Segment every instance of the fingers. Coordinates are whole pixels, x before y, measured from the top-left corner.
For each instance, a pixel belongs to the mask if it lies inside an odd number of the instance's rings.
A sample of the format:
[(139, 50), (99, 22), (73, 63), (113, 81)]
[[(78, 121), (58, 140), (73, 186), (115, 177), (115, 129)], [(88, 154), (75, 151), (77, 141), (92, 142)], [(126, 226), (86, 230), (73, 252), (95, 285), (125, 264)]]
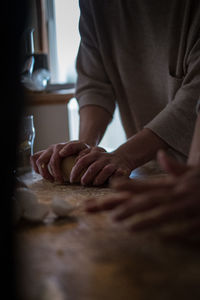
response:
[(157, 190), (158, 188), (160, 189), (164, 188), (162, 189), (170, 188), (174, 186), (176, 182), (176, 179), (168, 176), (164, 177), (151, 179), (142, 180), (134, 179), (126, 179), (122, 178), (118, 179), (112, 181), (111, 187), (117, 190), (124, 191), (122, 190), (127, 190), (136, 193), (142, 193), (146, 191)]
[(50, 147), (43, 151), (40, 151), (34, 154), (31, 158), (31, 163), (35, 171), (48, 180), (53, 181), (55, 180), (61, 183), (63, 183), (63, 179), (60, 167), (61, 159), (66, 156), (69, 155), (73, 154), (80, 150), (86, 149), (87, 145), (78, 141), (72, 141), (74, 142), (66, 143), (61, 143), (50, 146)]
[(49, 166), (51, 174), (56, 181), (60, 183), (62, 183), (64, 182), (60, 166), (62, 158), (61, 158), (59, 154), (60, 148), (61, 150), (63, 146), (62, 144), (58, 144), (53, 147), (53, 149), (52, 154), (49, 162)]
[(44, 151), (40, 154), (39, 158), (36, 154), (37, 159), (36, 159), (35, 163), (37, 167), (38, 173), (44, 178), (50, 181), (53, 181), (54, 179), (52, 175), (50, 173), (48, 169), (48, 164), (52, 154), (52, 150), (51, 148), (46, 151)]
[(89, 149), (83, 149), (80, 153), (77, 158), (76, 163), (71, 172), (70, 179), (70, 183), (76, 182), (76, 179), (80, 177), (82, 172), (85, 172), (81, 179), (81, 184), (86, 185), (92, 184), (96, 186), (99, 186), (103, 184), (112, 176), (118, 176), (126, 173), (126, 177), (131, 172), (125, 169), (128, 168), (124, 168), (125, 170), (120, 171), (119, 166), (120, 162), (120, 158), (115, 155), (111, 153), (107, 153), (103, 148), (99, 147), (92, 147)]
[[(115, 188), (115, 184), (117, 187), (117, 183), (121, 184), (121, 182), (125, 182), (129, 180), (130, 172), (122, 169), (123, 168), (117, 168), (110, 178), (109, 179), (109, 185), (114, 188)], [(123, 190), (128, 190), (126, 189), (125, 189)]]
[(200, 211), (199, 210), (200, 206), (199, 201), (195, 203), (190, 204), (192, 202), (187, 199), (186, 200), (177, 202), (173, 205), (168, 205), (161, 208), (157, 210), (152, 211), (152, 213), (146, 216), (131, 226), (131, 231), (143, 231), (147, 229), (154, 228), (171, 222), (172, 221), (176, 221), (181, 218), (187, 221), (193, 217), (198, 216), (199, 216)]
[(112, 175), (116, 170), (116, 166), (113, 164), (109, 164), (105, 166), (96, 177), (94, 181), (93, 180), (93, 185), (95, 186), (99, 186), (104, 184)]
[(81, 179), (81, 183), (84, 185), (88, 185), (92, 184), (94, 179), (104, 166), (104, 161), (97, 161), (93, 163), (88, 167), (88, 168), (86, 172), (84, 174)]
[[(70, 177), (70, 182), (72, 183), (76, 181), (76, 177), (77, 179), (83, 171), (88, 169), (91, 164), (96, 161), (99, 156), (99, 153), (97, 152), (89, 152), (91, 153), (87, 154), (80, 158), (72, 169)], [(92, 174), (89, 170), (89, 173), (86, 171), (84, 175), (85, 181), (86, 183), (87, 181), (87, 174), (88, 174), (89, 180), (92, 176)], [(92, 170), (94, 173), (95, 175), (96, 171), (95, 168), (92, 168)], [(99, 169), (99, 165), (97, 164), (96, 165)], [(84, 184), (84, 181), (81, 181), (82, 184)], [(102, 164), (100, 161), (101, 166), (102, 168)]]
[[(43, 151), (38, 152), (31, 157), (31, 162), (35, 171), (40, 174), (46, 179), (51, 181), (55, 179), (55, 180), (63, 184), (63, 180), (62, 173), (60, 167), (61, 161), (63, 157), (69, 156), (73, 154), (79, 153), (78, 157), (77, 157), (75, 166), (72, 170), (70, 179), (71, 183), (75, 182), (76, 178), (94, 162), (99, 156), (102, 152), (106, 153), (104, 149), (99, 147), (90, 147), (82, 142), (77, 141), (73, 141), (68, 143), (62, 143), (50, 146), (49, 148)], [(94, 164), (88, 171), (87, 174), (84, 178), (82, 184), (86, 185), (92, 183), (92, 182), (99, 171), (105, 167), (106, 160)]]
[(90, 147), (86, 144), (82, 142), (78, 141), (74, 141), (67, 143), (59, 152), (60, 157), (64, 157), (76, 154), (85, 149), (89, 148)]
[(76, 162), (82, 157), (91, 152), (91, 148), (86, 148), (88, 149), (85, 149), (79, 152), (78, 156), (76, 158), (75, 162)]
[(175, 160), (166, 154), (163, 150), (159, 150), (157, 156), (158, 161), (161, 167), (162, 168), (167, 172), (175, 176), (179, 176), (183, 174), (190, 169), (190, 167)]
[(89, 200), (87, 204), (86, 205), (86, 211), (90, 213), (95, 213), (103, 211), (108, 211), (113, 209), (122, 204), (130, 199), (130, 195), (127, 193), (122, 193), (119, 195), (114, 195), (106, 197), (106, 198), (102, 203), (98, 203), (93, 199)]
[[(109, 162), (108, 152), (106, 154), (104, 149), (102, 150), (97, 147), (93, 148), (88, 154), (83, 155), (77, 162), (71, 171), (70, 180), (71, 183), (75, 182), (76, 180), (84, 170), (86, 170), (84, 174), (81, 179), (81, 184), (86, 185), (93, 183), (94, 183), (95, 177), (99, 175), (97, 174), (102, 171)], [(105, 173), (106, 171), (109, 168), (106, 168)], [(100, 180), (102, 181), (101, 177)]]
[(30, 161), (33, 168), (36, 173), (39, 173), (39, 170), (36, 163), (37, 160), (44, 151), (40, 151), (36, 153), (30, 157)]
[(166, 189), (164, 194), (163, 191), (157, 191), (153, 193), (150, 195), (145, 194), (137, 196), (132, 196), (130, 201), (124, 205), (123, 209), (116, 215), (115, 214), (114, 220), (119, 222), (122, 221), (139, 213), (142, 213), (150, 211), (154, 208), (157, 208), (162, 205), (166, 202), (170, 202), (170, 197), (167, 193), (166, 195)]
[(91, 152), (106, 152), (105, 149), (97, 146), (98, 147), (91, 147), (87, 146), (90, 147), (85, 149), (81, 151), (80, 151), (76, 159), (76, 162), (82, 157)]
[(46, 150), (35, 153), (31, 158), (31, 162), (33, 166), (35, 171), (41, 175), (44, 178), (52, 182), (52, 181), (56, 180), (60, 182), (62, 182), (63, 181), (60, 168), (60, 163), (61, 159), (59, 156), (59, 152), (62, 148), (65, 145), (61, 143), (59, 144), (53, 145), (46, 149)]

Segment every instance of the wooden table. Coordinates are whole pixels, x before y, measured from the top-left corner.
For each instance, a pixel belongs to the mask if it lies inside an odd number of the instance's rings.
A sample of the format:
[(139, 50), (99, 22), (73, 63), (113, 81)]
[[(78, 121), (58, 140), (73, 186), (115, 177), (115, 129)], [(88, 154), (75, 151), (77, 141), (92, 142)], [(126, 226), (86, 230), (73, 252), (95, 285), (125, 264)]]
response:
[(112, 223), (110, 215), (106, 213), (91, 215), (86, 214), (84, 210), (84, 202), (91, 197), (96, 195), (101, 202), (105, 195), (114, 192), (108, 188), (86, 188), (79, 186), (61, 185), (51, 184), (44, 180), (38, 175), (31, 173), (23, 177), (24, 181), (38, 196), (40, 201), (50, 204), (54, 196), (64, 199), (76, 207), (69, 218), (54, 220), (48, 219), (41, 225), (31, 225), (22, 222), (16, 229), (18, 256), (18, 285), (21, 292), (20, 299), (25, 300), (109, 300), (169, 300), (200, 299), (200, 255), (197, 247), (180, 244), (165, 243), (159, 240), (155, 234), (130, 235), (124, 227)]

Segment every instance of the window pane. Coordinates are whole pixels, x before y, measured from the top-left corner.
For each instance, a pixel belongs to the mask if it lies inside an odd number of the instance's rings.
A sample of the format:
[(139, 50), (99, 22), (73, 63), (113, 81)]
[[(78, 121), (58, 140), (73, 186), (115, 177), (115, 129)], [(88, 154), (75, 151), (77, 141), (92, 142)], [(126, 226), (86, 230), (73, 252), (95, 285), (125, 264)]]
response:
[(78, 0), (54, 0), (56, 32), (57, 48), (58, 75), (57, 82), (62, 83), (71, 83), (75, 82), (76, 78), (75, 63), (76, 58), (80, 39), (78, 28), (79, 17), (80, 13), (79, 9)]

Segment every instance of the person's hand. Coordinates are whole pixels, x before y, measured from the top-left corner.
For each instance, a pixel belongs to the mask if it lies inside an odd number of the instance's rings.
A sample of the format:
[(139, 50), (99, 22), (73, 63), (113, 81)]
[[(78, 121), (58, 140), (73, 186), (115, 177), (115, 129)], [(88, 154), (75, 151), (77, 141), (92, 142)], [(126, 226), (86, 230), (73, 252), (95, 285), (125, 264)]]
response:
[[(96, 213), (102, 211), (106, 211), (115, 209), (113, 216), (113, 221), (122, 223), (128, 220), (128, 224), (130, 232), (140, 232), (155, 229), (163, 230), (169, 226), (174, 229), (166, 233), (165, 236), (172, 238), (183, 238), (200, 237), (200, 191), (199, 187), (200, 181), (200, 170), (193, 170), (190, 174), (184, 175), (176, 185), (172, 187), (149, 188), (149, 186), (144, 184), (147, 189), (142, 192), (137, 189), (137, 183), (135, 193), (127, 192), (119, 192), (115, 195), (106, 198), (102, 203), (98, 203), (94, 198), (87, 205), (86, 210), (91, 213)], [(142, 183), (138, 185), (140, 189)]]
[(115, 151), (110, 153), (106, 152), (103, 148), (99, 147), (91, 147), (80, 152), (75, 165), (71, 172), (70, 181), (72, 184), (80, 174), (85, 171), (85, 172), (81, 179), (81, 185), (90, 185), (99, 186), (105, 183), (108, 179), (120, 176), (129, 177), (131, 171), (130, 167), (122, 155), (119, 154)]
[(179, 229), (168, 233), (170, 237), (188, 238), (188, 236), (192, 236), (199, 233), (200, 225), (200, 191), (199, 187), (200, 181), (200, 171), (199, 167), (194, 167), (192, 168), (176, 162), (169, 158), (164, 153), (159, 153), (160, 164), (170, 171), (172, 174), (164, 177), (145, 180), (118, 180), (113, 185), (117, 191), (117, 194), (107, 197), (103, 202), (99, 203), (94, 199), (90, 200), (87, 205), (86, 210), (91, 213), (96, 213), (102, 211), (111, 210), (115, 209), (114, 217), (114, 221), (118, 222), (122, 222), (128, 219), (130, 220), (129, 227), (132, 232), (146, 231), (153, 228), (160, 229), (164, 228), (167, 225), (171, 225), (175, 224), (175, 228), (179, 225)]
[(88, 148), (89, 146), (86, 144), (82, 142), (78, 141), (71, 141), (71, 142), (55, 144), (50, 146), (46, 150), (40, 151), (31, 156), (31, 163), (35, 172), (39, 173), (44, 178), (50, 181), (57, 181), (61, 183), (63, 183), (63, 178), (61, 172), (60, 166), (61, 160), (65, 157), (76, 154), (80, 153), (83, 150)]

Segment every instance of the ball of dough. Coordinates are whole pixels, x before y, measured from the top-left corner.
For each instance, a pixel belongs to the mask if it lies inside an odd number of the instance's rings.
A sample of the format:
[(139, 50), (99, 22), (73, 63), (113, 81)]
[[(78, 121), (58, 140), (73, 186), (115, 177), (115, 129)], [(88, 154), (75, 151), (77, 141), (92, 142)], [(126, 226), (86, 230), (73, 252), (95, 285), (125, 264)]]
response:
[[(65, 157), (61, 162), (61, 169), (64, 181), (66, 182), (70, 182), (70, 177), (71, 171), (74, 165), (75, 165), (75, 161), (77, 157), (76, 155), (72, 155), (72, 156)], [(77, 178), (76, 179), (75, 183), (80, 183), (81, 179), (81, 178), (85, 172), (86, 171), (82, 171), (79, 177)]]

